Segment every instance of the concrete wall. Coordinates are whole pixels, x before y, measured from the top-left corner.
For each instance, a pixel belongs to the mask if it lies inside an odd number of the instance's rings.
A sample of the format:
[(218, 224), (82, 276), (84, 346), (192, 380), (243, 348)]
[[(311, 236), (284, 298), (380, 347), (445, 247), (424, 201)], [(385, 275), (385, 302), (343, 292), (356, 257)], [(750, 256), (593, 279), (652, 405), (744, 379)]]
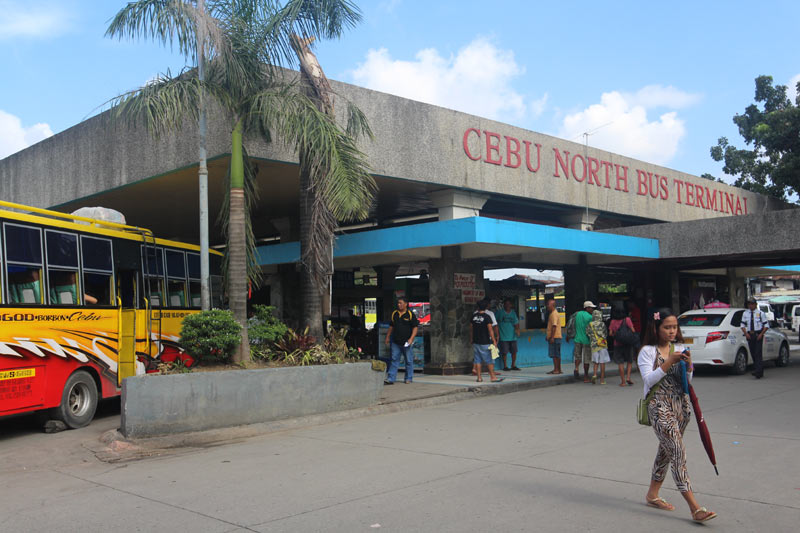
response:
[(775, 255), (776, 259), (796, 261), (800, 252), (800, 240), (797, 233), (800, 228), (800, 209), (794, 208), (752, 215), (720, 218), (712, 225), (687, 222), (643, 225), (607, 230), (611, 233), (647, 238), (658, 239), (661, 259), (740, 255), (744, 254), (767, 253)]
[[(376, 136), (374, 141), (361, 144), (376, 174), (445, 187), (489, 192), (656, 220), (684, 220), (728, 216), (725, 193), (734, 199), (734, 212), (760, 213), (778, 204), (759, 195), (655, 165), (490, 120), (334, 81), (338, 113), (343, 114), (345, 100), (350, 100), (364, 111)], [(93, 118), (0, 161), (0, 198), (40, 206), (57, 205), (194, 164), (197, 158), (196, 129), (189, 121), (181, 134), (166, 134), (156, 141), (144, 130), (109, 124), (104, 115)], [(229, 153), (231, 122), (223, 113), (211, 111), (209, 118), (208, 155), (212, 158)], [(280, 161), (297, 162), (296, 154), (279, 143), (268, 144), (253, 135), (245, 140), (251, 156)], [(697, 186), (715, 199), (714, 209), (696, 199)], [(687, 198), (687, 182), (693, 191), (690, 203)], [(518, 143), (520, 160), (514, 155)]]
[(213, 372), (198, 372), (168, 375), (150, 375), (128, 378), (123, 381), (121, 431), (127, 437), (140, 437), (202, 430), (250, 424), (367, 406), (377, 402), (383, 386), (384, 373), (373, 371), (369, 362), (352, 364)]

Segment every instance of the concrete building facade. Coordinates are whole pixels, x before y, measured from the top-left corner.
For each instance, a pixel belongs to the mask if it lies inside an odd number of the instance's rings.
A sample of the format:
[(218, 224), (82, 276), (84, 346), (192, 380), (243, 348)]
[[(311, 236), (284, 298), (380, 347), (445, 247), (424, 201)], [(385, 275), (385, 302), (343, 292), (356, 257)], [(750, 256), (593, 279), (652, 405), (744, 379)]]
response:
[[(680, 280), (683, 270), (716, 277), (733, 304), (742, 302), (743, 268), (800, 263), (800, 250), (787, 232), (778, 234), (774, 243), (737, 241), (731, 248), (719, 243), (738, 233), (739, 221), (765, 221), (767, 232), (797, 218), (797, 211), (774, 199), (663, 167), (487, 119), (333, 81), (340, 110), (347, 99), (366, 112), (375, 140), (361, 142), (379, 188), (368, 219), (341, 231), (334, 251), (335, 269), (352, 276), (368, 269), (377, 274), (378, 284), (334, 283), (334, 300), (351, 303), (366, 297), (379, 298), (378, 319), (385, 317), (397, 294), (397, 274), (427, 273), (431, 319), (425, 365), (430, 372), (467, 368), (471, 359), (466, 330), (476, 294), (483, 294), (483, 269), (498, 267), (552, 268), (565, 271), (567, 312), (586, 299), (609, 298), (597, 289), (605, 278), (625, 279), (626, 295), (646, 307), (648, 299), (681, 308)], [(187, 123), (181, 132), (154, 138), (144, 129), (116, 123), (106, 112), (0, 161), (0, 199), (68, 211), (97, 204), (124, 212), (129, 223), (152, 228), (158, 236), (197, 243), (197, 136), (195, 126)], [(299, 176), (297, 155), (283, 143), (250, 136), (244, 142), (256, 166), (261, 198), (252, 216), (256, 235), (263, 243), (258, 252), (269, 284), (269, 299), (291, 323), (297, 289)], [(218, 212), (223, 198), (222, 184), (230, 153), (230, 122), (218, 112), (210, 113), (208, 145), (211, 211)], [(472, 287), (459, 286), (456, 279), (475, 279)], [(221, 243), (220, 233), (212, 228), (212, 245)], [(757, 261), (748, 254), (759, 250)]]

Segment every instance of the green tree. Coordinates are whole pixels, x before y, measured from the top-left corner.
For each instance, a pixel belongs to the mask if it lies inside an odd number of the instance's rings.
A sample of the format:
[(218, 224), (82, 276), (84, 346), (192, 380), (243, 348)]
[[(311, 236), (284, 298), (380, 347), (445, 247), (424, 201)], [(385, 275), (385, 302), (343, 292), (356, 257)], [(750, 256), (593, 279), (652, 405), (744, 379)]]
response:
[(787, 96), (787, 86), (774, 85), (772, 76), (760, 76), (755, 79), (755, 103), (748, 106), (742, 115), (734, 115), (733, 120), (745, 142), (752, 149), (739, 149), (730, 144), (727, 138), (721, 137), (716, 145), (711, 148), (711, 157), (716, 161), (724, 161), (724, 173), (738, 176), (734, 184), (745, 189), (786, 200), (786, 194), (800, 193), (800, 82), (797, 87), (798, 95), (794, 104)]
[[(331, 37), (339, 35), (346, 20), (336, 6), (351, 10), (350, 2), (333, 0), (294, 0), (283, 5), (265, 0), (206, 1), (207, 10), (201, 14), (192, 3), (175, 0), (141, 0), (128, 4), (112, 21), (107, 34), (114, 36), (151, 36), (170, 43), (177, 42), (182, 52), (190, 54), (195, 47), (199, 28), (207, 38), (208, 52), (205, 56), (205, 80), (199, 80), (196, 69), (187, 70), (175, 76), (167, 73), (148, 85), (120, 96), (113, 101), (114, 112), (132, 125), (144, 124), (154, 136), (180, 130), (185, 119), (198, 119), (201, 98), (213, 101), (229, 121), (231, 134), (230, 190), (227, 217), (227, 282), (229, 305), (237, 321), (245, 326), (248, 270), (253, 277), (258, 271), (252, 246), (246, 245), (253, 232), (248, 223), (247, 177), (252, 175), (252, 166), (248, 165), (243, 140), (246, 133), (262, 134), (269, 140), (271, 130), (283, 142), (308, 155), (314, 173), (326, 169), (321, 189), (333, 191), (329, 196), (319, 195), (322, 202), (341, 197), (361, 204), (360, 209), (350, 211), (351, 216), (359, 216), (371, 202), (371, 179), (363, 155), (356, 146), (353, 134), (369, 132), (363, 114), (352, 106), (348, 106), (347, 129), (343, 130), (331, 116), (323, 112), (297, 85), (291, 74), (277, 68), (289, 55), (291, 38)], [(233, 361), (249, 360), (248, 328), (242, 327), (241, 343)]]

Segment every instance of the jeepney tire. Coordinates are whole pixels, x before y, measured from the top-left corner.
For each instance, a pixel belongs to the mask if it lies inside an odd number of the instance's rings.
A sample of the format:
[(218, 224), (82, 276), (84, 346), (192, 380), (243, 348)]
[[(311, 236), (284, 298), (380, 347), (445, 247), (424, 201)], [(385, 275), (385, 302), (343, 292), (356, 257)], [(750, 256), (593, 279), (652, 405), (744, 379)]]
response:
[(67, 380), (64, 386), (60, 405), (52, 410), (51, 414), (52, 418), (62, 421), (71, 429), (81, 428), (89, 424), (92, 420), (96, 411), (98, 402), (98, 392), (95, 382), (90, 374), (85, 371), (79, 370), (71, 375)]
[(785, 342), (780, 345), (778, 356), (775, 361), (775, 367), (784, 367), (788, 365), (790, 354), (790, 350), (788, 345)]
[(744, 348), (740, 348), (737, 352), (734, 362), (731, 368), (731, 373), (735, 375), (741, 375), (746, 372), (748, 357), (748, 352)]

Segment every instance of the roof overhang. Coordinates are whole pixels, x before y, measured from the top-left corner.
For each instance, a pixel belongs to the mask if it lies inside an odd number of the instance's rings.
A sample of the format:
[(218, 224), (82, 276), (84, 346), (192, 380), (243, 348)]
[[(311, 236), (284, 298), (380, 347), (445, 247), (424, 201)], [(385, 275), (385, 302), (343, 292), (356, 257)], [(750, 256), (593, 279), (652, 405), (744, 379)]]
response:
[[(371, 230), (337, 236), (334, 251), (335, 268), (347, 268), (428, 260), (441, 258), (441, 247), (460, 246), (462, 259), (497, 259), (522, 265), (551, 265), (560, 266), (578, 263), (582, 255), (588, 264), (609, 264), (659, 259), (659, 242), (654, 239), (586, 231), (482, 217), (466, 218)], [(258, 258), (261, 266), (294, 263), (300, 261), (300, 242), (292, 242), (258, 247)]]

